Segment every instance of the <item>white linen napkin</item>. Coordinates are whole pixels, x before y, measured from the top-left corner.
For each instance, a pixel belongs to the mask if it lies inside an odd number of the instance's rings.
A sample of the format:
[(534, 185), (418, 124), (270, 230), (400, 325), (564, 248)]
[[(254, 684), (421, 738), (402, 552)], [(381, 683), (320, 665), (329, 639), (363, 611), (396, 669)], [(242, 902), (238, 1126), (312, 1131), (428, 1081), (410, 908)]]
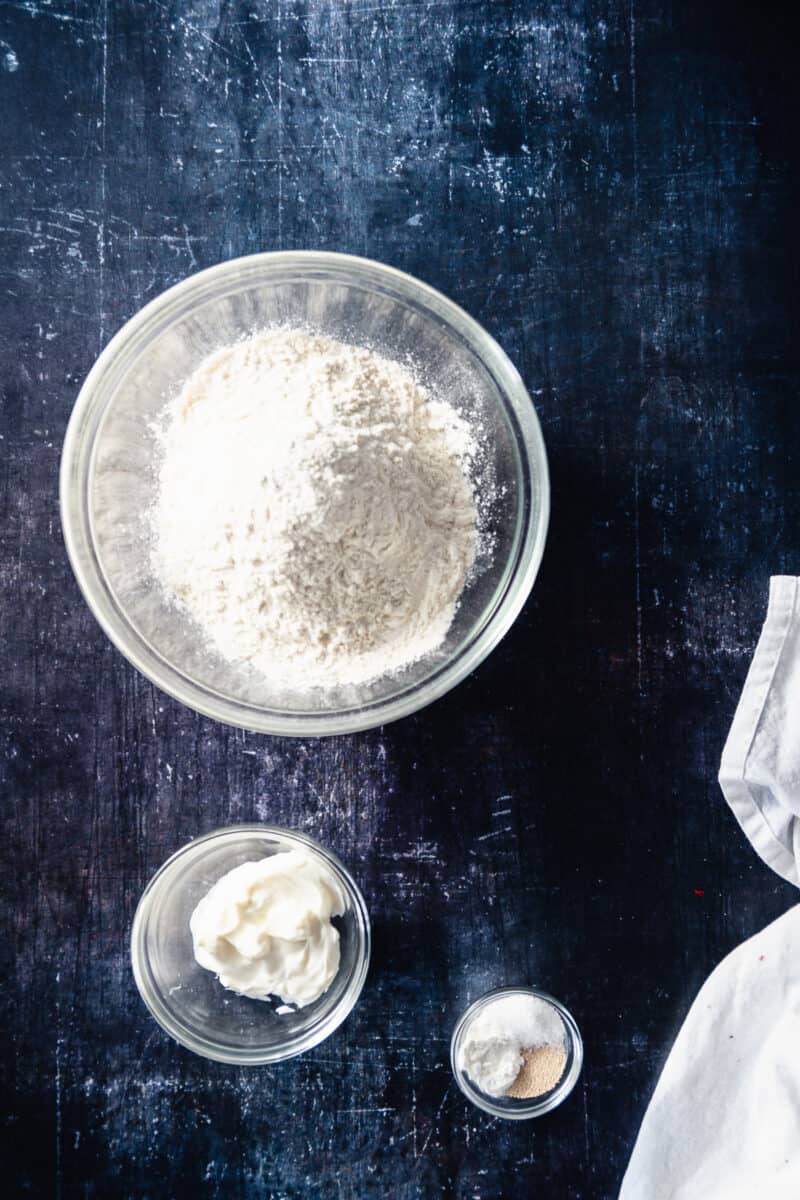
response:
[[(619, 1200), (800, 1200), (800, 906), (795, 907), (728, 955), (707, 980), (691, 1008), (666, 1063), (645, 1116), (622, 1186)], [(745, 833), (763, 860), (786, 879), (800, 886), (800, 579), (782, 576), (772, 578), (767, 616), (722, 757), (720, 780), (723, 792)]]
[(800, 885), (800, 578), (777, 575), (771, 579), (767, 616), (722, 757), (719, 780), (727, 800), (749, 840), (764, 861), (789, 882)]

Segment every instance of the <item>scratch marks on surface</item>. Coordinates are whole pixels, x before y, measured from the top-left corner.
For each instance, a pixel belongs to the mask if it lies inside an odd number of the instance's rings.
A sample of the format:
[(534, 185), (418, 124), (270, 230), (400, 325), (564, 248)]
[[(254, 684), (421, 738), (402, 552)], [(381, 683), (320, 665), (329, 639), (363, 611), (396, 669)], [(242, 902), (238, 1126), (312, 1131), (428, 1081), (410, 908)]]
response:
[(360, 62), (357, 58), (339, 57), (308, 56), (304, 57), (300, 57), (297, 61), (302, 65), (310, 66), (311, 65), (345, 65)]
[(198, 263), (192, 247), (187, 224), (184, 221), (183, 225), (184, 237), (183, 241), (189, 256), (191, 266), (196, 270), (198, 266)]
[(47, 0), (37, 3), (32, 0), (0, 0), (0, 9), (4, 8), (25, 13), (32, 17), (47, 17), (55, 21), (63, 23), (86, 24), (91, 24), (91, 18), (86, 18), (54, 9)]
[(494, 830), (478, 836), (474, 840), (478, 842), (484, 842), (513, 832), (512, 826), (507, 826), (500, 829)]
[[(454, 0), (403, 0), (388, 0), (388, 2), (378, 5), (355, 5), (347, 10), (349, 17), (369, 16), (379, 13), (385, 16), (395, 13), (403, 14), (412, 10), (421, 10), (430, 14), (443, 9), (452, 10)], [(473, 8), (480, 8), (484, 0), (458, 0), (459, 4), (466, 10)]]
[[(97, 209), (77, 210), (65, 207), (44, 207), (30, 206), (27, 216), (14, 216), (8, 224), (0, 225), (0, 235), (22, 239), (26, 254), (35, 257), (47, 255), (50, 275), (60, 272), (74, 284), (77, 277), (92, 274), (96, 264), (99, 292), (101, 263), (105, 264), (110, 248), (120, 251), (135, 244), (162, 246), (184, 262), (186, 269), (199, 266), (194, 248), (207, 242), (206, 236), (190, 235), (186, 222), (177, 222), (171, 213), (153, 214), (160, 227), (160, 232), (150, 234), (117, 214)], [(153, 275), (151, 285), (157, 281)]]
[(108, 0), (103, 0), (101, 37), (102, 43), (100, 135), (100, 165), (99, 170), (100, 192), (100, 218), (97, 229), (99, 314), (99, 350), (105, 345), (105, 265), (106, 257), (105, 234), (107, 139), (106, 141), (107, 125), (108, 54)]
[(56, 994), (56, 1016), (55, 1073), (54, 1083), (55, 1097), (55, 1192), (56, 1200), (61, 1200), (62, 1188), (62, 1135), (63, 1117), (62, 1064), (61, 1059), (62, 1055), (63, 1039), (61, 1000), (61, 973), (58, 969), (55, 974)]
[(391, 856), (394, 861), (409, 860), (418, 863), (441, 863), (441, 857), (438, 845), (435, 841), (425, 841), (419, 838), (407, 851), (394, 851)]
[(640, 468), (638, 438), (634, 467), (634, 510), (633, 519), (634, 541), (634, 591), (635, 613), (635, 631), (637, 674), (637, 691), (638, 699), (637, 708), (640, 737), (639, 742), (639, 755), (643, 759), (644, 750), (641, 737), (644, 699), (643, 690), (643, 615), (641, 585), (642, 562), (641, 558), (640, 503)]
[(420, 1155), (425, 1155), (433, 1135), (436, 1130), (446, 1102), (450, 1094), (452, 1085), (449, 1082), (445, 1089), (441, 1100), (431, 1121), (429, 1129), (421, 1148)]
[(280, 114), (281, 109), (280, 103), (276, 102), (259, 66), (243, 30), (240, 35), (247, 55), (261, 87), (271, 106)]
[(629, 67), (631, 83), (631, 125), (633, 161), (632, 178), (634, 205), (634, 211), (638, 211), (639, 195), (639, 165), (638, 120), (637, 75), (636, 46), (636, 23), (635, 0), (630, 0), (629, 19)]
[[(204, 42), (222, 51), (226, 57), (232, 57), (230, 48), (209, 35), (207, 32), (178, 12), (175, 17), (179, 26), (186, 32), (192, 34)], [(173, 15), (172, 9), (160, 0), (150, 0), (151, 3), (169, 16)]]

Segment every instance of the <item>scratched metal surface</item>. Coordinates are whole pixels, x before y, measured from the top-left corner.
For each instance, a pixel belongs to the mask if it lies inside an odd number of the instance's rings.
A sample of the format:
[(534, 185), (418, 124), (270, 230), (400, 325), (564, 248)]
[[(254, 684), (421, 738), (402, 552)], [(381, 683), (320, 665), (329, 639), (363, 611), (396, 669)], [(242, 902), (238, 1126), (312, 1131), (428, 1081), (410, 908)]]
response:
[[(750, 13), (722, 3), (460, 0), (4, 1), (0, 2), (0, 301), (2, 646), (4, 1174), (14, 1196), (342, 1198), (557, 1196), (561, 1200), (613, 1197), (663, 1057), (700, 982), (725, 952), (795, 900), (746, 846), (714, 783), (720, 751), (762, 617), (769, 573), (798, 570), (797, 263), (794, 59), (772, 4)], [(279, 247), (322, 247), (372, 256), (414, 273), (453, 296), (502, 341), (535, 395), (552, 460), (554, 515), (545, 563), (533, 597), (510, 636), (474, 677), (428, 711), (384, 730), (318, 744), (245, 735), (196, 717), (154, 690), (106, 643), (78, 595), (60, 540), (55, 484), (62, 436), (79, 384), (108, 336), (145, 302), (189, 272), (232, 255)], [(147, 1018), (131, 978), (126, 941), (139, 892), (165, 856), (200, 831), (253, 818), (300, 827), (336, 849), (361, 881), (374, 916), (375, 958), (362, 1002), (345, 1027), (314, 1053), (275, 1069), (241, 1070), (205, 1063), (172, 1044)], [(447, 1040), (461, 1007), (490, 984), (538, 981), (570, 1004), (586, 1033), (586, 1073), (569, 1103), (542, 1122), (509, 1127), (472, 1110), (450, 1082)]]

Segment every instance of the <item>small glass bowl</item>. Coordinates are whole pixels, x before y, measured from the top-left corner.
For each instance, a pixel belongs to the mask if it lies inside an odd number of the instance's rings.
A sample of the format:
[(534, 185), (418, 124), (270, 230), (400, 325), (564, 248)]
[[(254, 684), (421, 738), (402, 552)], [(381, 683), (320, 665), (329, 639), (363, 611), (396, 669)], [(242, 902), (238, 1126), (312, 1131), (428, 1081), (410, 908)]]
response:
[[(572, 1091), (581, 1072), (583, 1060), (583, 1043), (577, 1024), (569, 1011), (557, 1000), (546, 992), (530, 987), (502, 987), (483, 994), (464, 1011), (454, 1030), (451, 1041), (451, 1067), (460, 1090), (476, 1106), (493, 1116), (513, 1120), (523, 1120), (543, 1115), (560, 1105)], [(564, 1043), (567, 1057), (563, 1074), (554, 1088), (544, 1094), (528, 1099), (491, 1096), (480, 1090), (460, 1065), (461, 1046), (471, 1024), (478, 1014), (499, 998), (507, 995), (524, 995), (536, 997), (548, 1003), (557, 1010), (564, 1026)]]
[[(107, 635), (136, 668), (175, 699), (214, 719), (254, 731), (293, 736), (329, 735), (373, 728), (413, 713), (440, 697), (475, 670), (508, 631), (530, 593), (542, 557), (548, 524), (550, 491), (545, 447), (535, 408), (516, 369), (492, 337), (454, 303), (420, 281), (382, 264), (341, 254), (321, 252), (263, 253), (226, 262), (191, 276), (151, 301), (116, 334), (97, 360), (81, 390), (65, 437), (60, 476), (61, 518), (68, 555), (87, 603)], [(492, 552), (483, 556), (468, 580), (446, 638), (438, 650), (400, 670), (356, 686), (297, 690), (244, 664), (226, 661), (210, 646), (201, 629), (164, 593), (152, 571), (149, 515), (157, 492), (159, 452), (156, 426), (166, 404), (208, 354), (257, 330), (282, 325), (300, 326), (348, 342), (375, 348), (394, 360), (412, 363), (433, 394), (451, 401), (474, 432), (482, 451), (470, 470), (477, 495), (491, 498), (484, 533)]]
[[(318, 1045), (345, 1020), (358, 999), (366, 977), (370, 954), (370, 923), (363, 895), (337, 857), (304, 834), (264, 825), (242, 825), (218, 830), (191, 841), (168, 859), (147, 885), (135, 913), (131, 938), (132, 966), (138, 989), (152, 1016), (170, 1036), (197, 1054), (213, 1060), (242, 1065), (262, 1065), (293, 1057)], [(341, 959), (338, 973), (321, 998), (302, 1008), (286, 1010), (280, 999), (264, 1001), (238, 995), (224, 987), (213, 973), (195, 961), (189, 921), (196, 904), (222, 876), (239, 864), (297, 849), (318, 860), (339, 882), (347, 900), (346, 912), (333, 922), (339, 930)]]

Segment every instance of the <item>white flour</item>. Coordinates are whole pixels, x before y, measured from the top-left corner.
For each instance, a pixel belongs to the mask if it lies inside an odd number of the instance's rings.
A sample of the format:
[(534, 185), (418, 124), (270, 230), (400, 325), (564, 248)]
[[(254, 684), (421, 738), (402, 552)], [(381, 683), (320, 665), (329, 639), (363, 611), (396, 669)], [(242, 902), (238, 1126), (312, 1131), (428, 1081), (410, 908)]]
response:
[(162, 449), (157, 498), (151, 515), (154, 573), (164, 589), (198, 623), (210, 643), (230, 662), (247, 662), (289, 686), (357, 684), (399, 668), (438, 648), (449, 627), (476, 550), (476, 509), (465, 466), (474, 449), (466, 423), (449, 404), (432, 399), (406, 368), (373, 352), (299, 330), (276, 329), (222, 349), (201, 363), (169, 406), (160, 435)]

